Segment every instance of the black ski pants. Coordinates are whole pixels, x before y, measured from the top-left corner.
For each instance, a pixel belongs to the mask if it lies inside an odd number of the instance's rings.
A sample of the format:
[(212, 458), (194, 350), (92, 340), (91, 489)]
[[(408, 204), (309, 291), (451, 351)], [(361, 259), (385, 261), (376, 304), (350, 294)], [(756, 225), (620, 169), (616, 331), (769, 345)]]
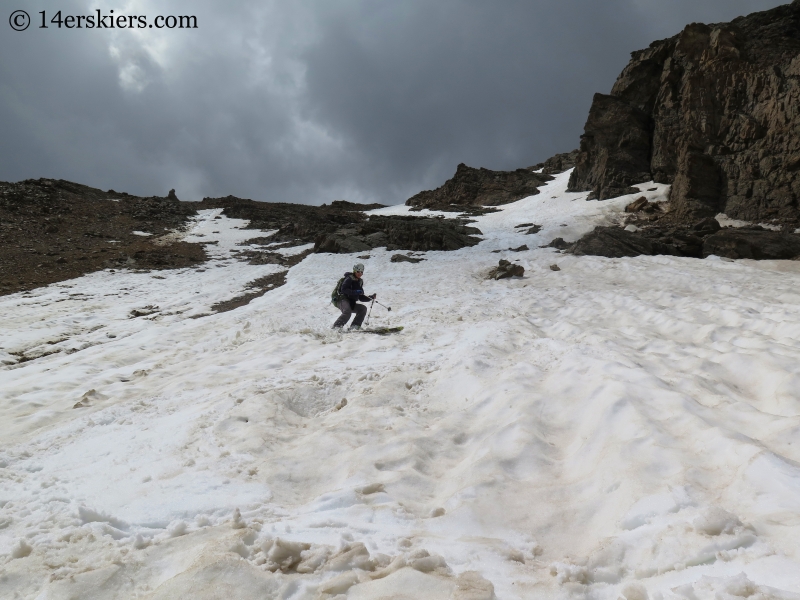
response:
[(354, 302), (352, 307), (350, 301), (346, 298), (344, 298), (339, 301), (338, 307), (342, 312), (341, 316), (337, 319), (333, 325), (333, 328), (341, 328), (348, 322), (354, 312), (356, 315), (350, 327), (360, 327), (367, 313), (367, 307), (362, 304), (358, 304)]

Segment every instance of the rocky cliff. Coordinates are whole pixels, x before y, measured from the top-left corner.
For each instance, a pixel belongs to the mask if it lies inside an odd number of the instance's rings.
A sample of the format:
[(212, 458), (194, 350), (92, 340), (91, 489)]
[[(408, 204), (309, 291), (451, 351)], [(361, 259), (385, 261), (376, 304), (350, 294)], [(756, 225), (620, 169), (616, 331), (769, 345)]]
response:
[(593, 192), (590, 197), (604, 199), (632, 192), (631, 185), (652, 180), (671, 184), (671, 216), (674, 221), (689, 223), (723, 212), (732, 218), (794, 225), (800, 220), (800, 0), (723, 24), (691, 24), (675, 37), (652, 43), (649, 48), (632, 53), (632, 59), (614, 84), (610, 95), (596, 94), (589, 114), (569, 190)]

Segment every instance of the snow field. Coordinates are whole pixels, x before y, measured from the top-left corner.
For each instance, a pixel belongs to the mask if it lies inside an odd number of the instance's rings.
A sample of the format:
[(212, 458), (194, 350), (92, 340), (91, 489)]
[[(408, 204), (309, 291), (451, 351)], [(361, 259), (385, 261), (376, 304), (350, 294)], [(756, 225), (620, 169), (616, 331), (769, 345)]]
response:
[[(485, 240), (478, 246), (448, 253), (428, 252), (421, 264), (390, 263), (391, 252), (376, 249), (365, 262), (366, 290), (393, 309), (372, 308), (374, 325), (404, 325), (403, 333), (385, 337), (330, 331), (337, 312), (327, 304), (333, 283), (356, 262), (355, 255), (312, 255), (290, 270), (287, 284), (234, 311), (206, 316), (212, 303), (239, 295), (247, 282), (283, 268), (249, 265), (232, 258), (237, 243), (261, 234), (205, 210), (186, 239), (214, 241), (211, 262), (198, 269), (146, 273), (102, 272), (32, 292), (2, 298), (0, 425), (0, 596), (14, 598), (213, 598), (490, 598), (707, 599), (800, 598), (798, 428), (800, 422), (799, 263), (650, 258), (614, 259), (569, 256), (538, 247), (559, 236), (572, 241), (598, 224), (614, 222), (631, 196), (597, 203), (566, 192), (567, 172), (535, 195), (477, 219)], [(484, 275), (502, 258), (519, 261), (527, 271), (522, 279), (487, 281)], [(665, 200), (667, 187), (649, 184), (648, 200)], [(525, 236), (521, 223), (541, 224), (540, 233)], [(374, 212), (404, 215), (404, 206)], [(506, 252), (525, 243), (531, 251)]]

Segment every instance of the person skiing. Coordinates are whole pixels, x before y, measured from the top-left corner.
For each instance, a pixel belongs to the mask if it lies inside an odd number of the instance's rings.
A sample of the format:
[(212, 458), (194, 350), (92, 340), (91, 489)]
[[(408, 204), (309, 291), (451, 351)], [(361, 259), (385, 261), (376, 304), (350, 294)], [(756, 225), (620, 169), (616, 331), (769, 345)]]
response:
[(367, 312), (367, 307), (356, 302), (369, 302), (376, 299), (377, 295), (365, 296), (363, 289), (363, 282), (362, 277), (364, 269), (364, 264), (358, 263), (353, 266), (353, 272), (346, 272), (338, 289), (338, 295), (335, 302), (335, 306), (340, 309), (342, 313), (333, 325), (333, 328), (342, 328), (349, 320), (353, 312), (357, 313), (350, 327), (351, 331), (360, 329)]

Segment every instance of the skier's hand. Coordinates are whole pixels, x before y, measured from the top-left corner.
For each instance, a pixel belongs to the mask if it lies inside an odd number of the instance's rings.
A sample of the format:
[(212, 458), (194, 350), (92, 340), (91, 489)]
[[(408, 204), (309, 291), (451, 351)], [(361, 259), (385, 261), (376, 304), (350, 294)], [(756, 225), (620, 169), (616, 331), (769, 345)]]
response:
[(375, 300), (377, 298), (377, 294), (375, 293), (373, 294), (369, 297), (373, 299), (371, 300)]

